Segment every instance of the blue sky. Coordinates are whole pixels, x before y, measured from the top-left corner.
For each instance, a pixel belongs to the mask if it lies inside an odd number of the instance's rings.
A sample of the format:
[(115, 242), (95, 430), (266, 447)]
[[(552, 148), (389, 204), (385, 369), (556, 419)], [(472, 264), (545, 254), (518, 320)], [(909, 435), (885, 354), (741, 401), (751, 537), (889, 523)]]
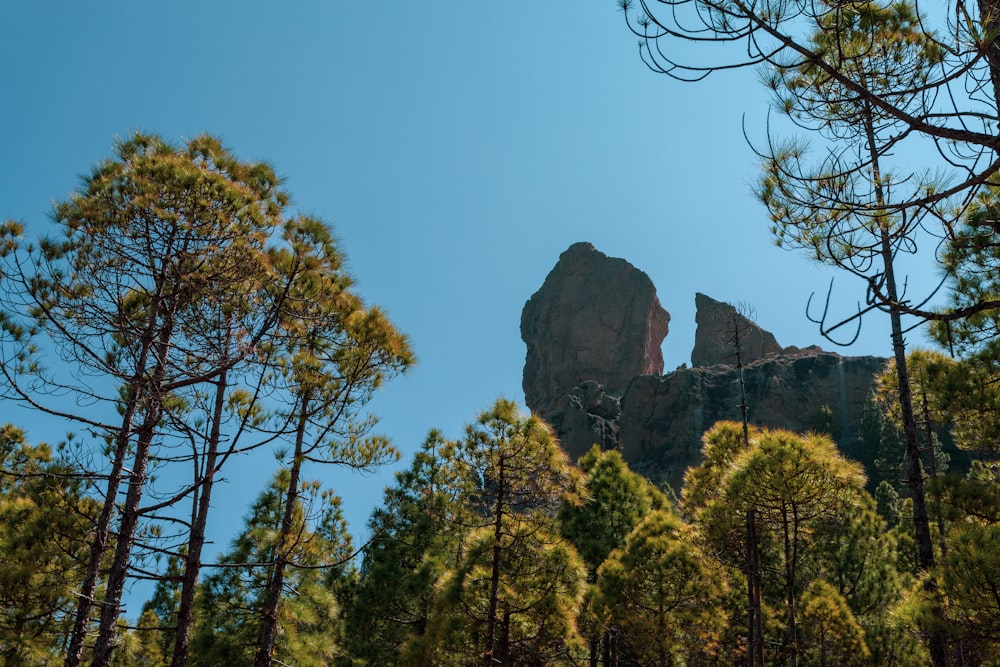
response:
[[(411, 338), (419, 363), (408, 376), (391, 381), (370, 406), (407, 461), (432, 426), (453, 437), (499, 394), (522, 401), (521, 374), (525, 351), (519, 332), (520, 310), (567, 246), (587, 240), (609, 255), (625, 258), (651, 276), (672, 319), (664, 349), (667, 371), (688, 360), (694, 338), (694, 292), (754, 306), (758, 321), (785, 345), (824, 344), (804, 312), (810, 292), (825, 292), (830, 272), (772, 244), (765, 210), (751, 196), (757, 163), (742, 134), (763, 139), (768, 101), (752, 70), (727, 73), (692, 86), (648, 72), (613, 0), (492, 3), (298, 1), (282, 3), (256, 1), (94, 2), (7, 2), (0, 10), (0, 217), (24, 221), (31, 235), (51, 231), (48, 215), (52, 202), (66, 197), (89, 167), (110, 153), (115, 138), (140, 129), (177, 141), (205, 132), (219, 136), (242, 159), (266, 159), (285, 177), (296, 208), (328, 221), (336, 231), (364, 299), (383, 308)], [(212, 527), (217, 549), (225, 546), (274, 462), (266, 456), (237, 462), (228, 472)], [(365, 520), (391, 474), (360, 477), (313, 469), (341, 494), (354, 533), (363, 535)], [(844, 353), (889, 355), (887, 323), (871, 317), (858, 343)], [(37, 437), (56, 438), (64, 427), (9, 405), (3, 415)], [(835, 307), (847, 312), (863, 294), (858, 283), (842, 277), (835, 288)]]

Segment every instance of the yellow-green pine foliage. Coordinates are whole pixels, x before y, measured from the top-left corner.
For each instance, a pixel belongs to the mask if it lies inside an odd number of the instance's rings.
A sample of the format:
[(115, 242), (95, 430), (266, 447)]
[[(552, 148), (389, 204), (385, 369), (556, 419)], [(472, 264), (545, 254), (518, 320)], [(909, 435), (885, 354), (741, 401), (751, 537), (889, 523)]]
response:
[(96, 502), (84, 496), (83, 484), (74, 477), (75, 469), (54, 459), (48, 445), (28, 445), (23, 431), (9, 424), (0, 427), (0, 663), (13, 666), (40, 665), (55, 661), (63, 648), (72, 622), (76, 588), (83, 575), (88, 534), (97, 512)]
[(455, 562), (465, 532), (458, 518), (464, 512), (457, 502), (454, 466), (447, 455), (454, 445), (443, 438), (439, 432), (433, 430), (414, 457), (411, 467), (396, 474), (396, 483), (385, 490), (382, 506), (375, 509), (369, 522), (370, 540), (364, 548), (359, 581), (347, 614), (345, 636), (351, 657), (366, 664), (399, 664), (401, 648), (408, 642), (425, 634), (435, 603), (435, 586), (443, 575)]
[(615, 550), (599, 569), (595, 607), (600, 615), (609, 616), (612, 626), (621, 631), (620, 648), (640, 664), (662, 666), (698, 663), (718, 657), (719, 642), (726, 625), (725, 611), (721, 605), (725, 588), (725, 578), (721, 568), (697, 549), (689, 531), (671, 510), (661, 509), (651, 512), (629, 535), (623, 548)]
[[(865, 479), (860, 465), (843, 459), (830, 439), (818, 434), (798, 435), (785, 430), (752, 429), (747, 446), (740, 424), (723, 421), (704, 434), (704, 463), (688, 471), (682, 495), (684, 512), (692, 517), (700, 546), (727, 567), (735, 583), (748, 568), (747, 518), (753, 516), (761, 568), (765, 627), (773, 628), (776, 614), (784, 626), (778, 636), (767, 630), (769, 647), (778, 647), (774, 657), (788, 654), (801, 620), (797, 618), (802, 592), (814, 581), (825, 580), (842, 597), (861, 628), (879, 636), (872, 662), (892, 654), (892, 633), (887, 630), (887, 609), (899, 599), (904, 581), (895, 569), (896, 543), (864, 488)], [(730, 623), (734, 628), (745, 625), (738, 606)]]
[(466, 535), (438, 589), (438, 602), (426, 636), (414, 638), (407, 650), (409, 664), (473, 664), (491, 659), (506, 664), (557, 664), (581, 649), (575, 622), (586, 582), (586, 569), (575, 549), (559, 535), (556, 516), (565, 503), (579, 502), (583, 476), (569, 462), (549, 427), (535, 416), (523, 416), (511, 400), (500, 399), (466, 428), (465, 435), (448, 453), (455, 471), (454, 496), (461, 510), (454, 520), (464, 525)]
[[(500, 544), (503, 561), (498, 603), (499, 640), (494, 658), (501, 664), (573, 665), (585, 656), (584, 644), (575, 627), (586, 584), (586, 567), (574, 548), (564, 538), (511, 517)], [(482, 528), (468, 535), (461, 564), (449, 572), (439, 586), (439, 593), (426, 636), (416, 638), (405, 654), (404, 663), (414, 665), (476, 665), (482, 660), (484, 639), (488, 617), (491, 574), (495, 556), (492, 528)]]
[(804, 667), (859, 667), (870, 664), (871, 655), (864, 638), (865, 633), (854, 617), (845, 599), (833, 586), (822, 580), (812, 582), (802, 595), (801, 609), (800, 664)]
[(949, 634), (956, 643), (963, 644), (976, 653), (983, 664), (1000, 664), (1000, 523), (987, 524), (969, 520), (954, 528), (948, 535), (948, 550), (940, 565), (940, 579), (942, 591), (947, 601), (945, 612)]
[[(306, 666), (330, 664), (341, 655), (340, 605), (336, 595), (338, 584), (347, 573), (351, 544), (340, 509), (340, 500), (314, 482), (304, 483), (295, 510), (294, 523), (296, 539), (289, 547), (291, 559), (301, 567), (291, 568), (278, 609), (279, 633), (275, 649), (275, 660)], [(214, 569), (199, 586), (191, 645), (191, 664), (196, 667), (252, 665), (261, 621), (260, 616), (267, 584), (275, 560), (285, 492), (288, 485), (288, 471), (282, 470), (257, 499), (245, 521), (244, 529), (221, 559), (222, 567)]]
[[(960, 448), (981, 453), (988, 452), (992, 456), (1000, 455), (1000, 359), (991, 360), (978, 356), (967, 359), (953, 359), (939, 352), (924, 350), (916, 350), (906, 355), (916, 411), (921, 420), (929, 421), (936, 429), (947, 428), (956, 445)], [(898, 407), (891, 399), (897, 388), (894, 361), (877, 379), (877, 395), (889, 409), (890, 416), (899, 421)]]
[(669, 502), (666, 496), (646, 478), (630, 470), (618, 451), (602, 451), (596, 445), (577, 462), (585, 476), (583, 502), (566, 503), (559, 516), (563, 533), (577, 548), (593, 574), (613, 550), (624, 545), (627, 536), (650, 511), (667, 508)]

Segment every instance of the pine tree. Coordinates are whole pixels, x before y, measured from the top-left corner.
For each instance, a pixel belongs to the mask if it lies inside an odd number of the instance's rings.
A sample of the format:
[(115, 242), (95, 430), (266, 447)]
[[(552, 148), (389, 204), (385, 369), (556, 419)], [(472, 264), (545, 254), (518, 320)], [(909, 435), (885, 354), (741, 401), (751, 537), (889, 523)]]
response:
[(375, 509), (369, 522), (370, 540), (363, 550), (363, 559), (353, 604), (347, 612), (347, 636), (350, 655), (366, 664), (400, 664), (402, 650), (407, 643), (418, 642), (426, 633), (435, 604), (436, 588), (445, 572), (461, 559), (464, 528), (458, 517), (463, 511), (455, 494), (459, 488), (453, 463), (449, 458), (454, 446), (443, 438), (439, 432), (432, 431), (415, 456), (410, 468), (397, 474), (395, 485), (386, 489), (382, 506)]
[(661, 509), (651, 513), (630, 533), (624, 546), (614, 551), (598, 570), (596, 607), (612, 619), (612, 624), (621, 631), (623, 649), (640, 664), (666, 667), (677, 664), (698, 664), (716, 659), (721, 634), (727, 623), (721, 603), (725, 589), (725, 578), (720, 568), (698, 551), (689, 531), (672, 511)]
[[(668, 498), (648, 480), (630, 470), (618, 451), (602, 451), (596, 445), (577, 462), (585, 477), (582, 503), (566, 503), (559, 514), (562, 533), (576, 548), (587, 564), (588, 580), (591, 584), (596, 583), (598, 570), (612, 552), (624, 546), (627, 537), (650, 512), (668, 508)], [(596, 664), (598, 657), (602, 652), (607, 655), (616, 650), (611, 644), (615, 642), (616, 630), (607, 622), (597, 621), (587, 630), (591, 664)]]
[(556, 516), (562, 505), (578, 495), (582, 480), (578, 471), (570, 465), (548, 426), (536, 417), (522, 417), (513, 401), (500, 399), (467, 428), (463, 439), (447, 448), (445, 455), (455, 472), (453, 493), (460, 508), (454, 519), (462, 526), (463, 537), (442, 582), (427, 636), (411, 641), (404, 659), (419, 665), (444, 660), (465, 664), (479, 662), (490, 665), (508, 660), (529, 664), (550, 664), (579, 648), (574, 620), (583, 596), (585, 569), (574, 548), (559, 536)]
[(277, 614), (279, 631), (272, 656), (274, 660), (302, 665), (326, 665), (341, 655), (340, 606), (336, 594), (338, 582), (349, 575), (349, 564), (352, 553), (351, 542), (340, 511), (340, 500), (316, 483), (302, 483), (293, 514), (294, 541), (283, 543), (280, 538), (284, 512), (284, 501), (290, 481), (288, 470), (282, 470), (256, 501), (245, 521), (244, 530), (199, 587), (191, 645), (191, 663), (198, 666), (231, 665), (235, 667), (251, 665), (258, 650), (258, 642), (274, 564), (281, 555), (296, 565), (287, 572)]
[(9, 424), (0, 427), (0, 662), (10, 666), (50, 664), (62, 653), (71, 628), (76, 588), (83, 575), (88, 534), (99, 510), (97, 504), (86, 496), (86, 487), (80, 474), (56, 456), (48, 445), (29, 445), (23, 431)]
[[(25, 246), (19, 241), (20, 225), (5, 224), (2, 368), (10, 397), (76, 422), (106, 441), (107, 464), (97, 471), (107, 479), (66, 659), (68, 667), (79, 664), (97, 593), (99, 572), (114, 533), (113, 556), (107, 571), (93, 664), (108, 665), (113, 647), (121, 598), (142, 516), (141, 503), (148, 486), (150, 460), (164, 440), (163, 415), (176, 390), (212, 379), (247, 355), (276, 321), (257, 311), (242, 320), (234, 345), (240, 354), (229, 358), (217, 356), (217, 331), (209, 327), (213, 314), (230, 309), (247, 313), (246, 304), (259, 301), (268, 276), (264, 248), (280, 220), (286, 198), (272, 169), (263, 164), (239, 162), (213, 137), (196, 137), (179, 149), (154, 136), (137, 134), (117, 144), (114, 156), (92, 169), (70, 200), (56, 204), (53, 217), (64, 235)], [(48, 401), (52, 394), (70, 395), (88, 410), (66, 414)], [(59, 361), (47, 369), (41, 352), (50, 350)], [(36, 337), (47, 343), (36, 347)]]
[(871, 654), (865, 642), (865, 633), (855, 619), (845, 600), (837, 590), (822, 580), (813, 581), (802, 595), (802, 611), (801, 664), (805, 667), (860, 667), (870, 664)]

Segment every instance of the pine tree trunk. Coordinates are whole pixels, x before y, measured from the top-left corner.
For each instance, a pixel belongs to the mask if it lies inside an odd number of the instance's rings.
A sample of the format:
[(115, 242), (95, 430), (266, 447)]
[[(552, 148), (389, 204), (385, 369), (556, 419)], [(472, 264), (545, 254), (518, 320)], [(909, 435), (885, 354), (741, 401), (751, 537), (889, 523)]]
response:
[(289, 561), (295, 510), (298, 499), (298, 487), (303, 461), (303, 451), (310, 399), (308, 391), (302, 397), (298, 423), (296, 429), (296, 440), (281, 526), (277, 541), (275, 562), (265, 595), (265, 605), (262, 611), (262, 623), (254, 660), (254, 667), (270, 667), (278, 625), (278, 609), (283, 591), (285, 570)]
[(97, 638), (95, 642), (92, 667), (108, 667), (115, 644), (116, 627), (120, 612), (120, 604), (126, 580), (140, 514), (139, 510), (146, 478), (146, 468), (155, 428), (159, 421), (161, 411), (158, 406), (152, 406), (139, 433), (127, 494), (120, 521), (113, 562), (109, 571), (107, 587), (101, 612)]
[(223, 415), (228, 372), (224, 369), (216, 383), (216, 394), (213, 409), (213, 422), (205, 456), (203, 474), (195, 493), (197, 511), (192, 524), (185, 561), (185, 567), (180, 600), (178, 607), (171, 667), (186, 667), (187, 663), (190, 637), (190, 629), (193, 621), (194, 599), (200, 571), (201, 555), (203, 548), (218, 456), (218, 448), (221, 436), (221, 422)]
[(758, 545), (756, 531), (755, 510), (749, 509), (746, 514), (747, 562), (748, 608), (748, 663), (750, 667), (763, 667), (763, 631), (761, 597), (761, 583)]
[[(927, 507), (918, 431), (913, 406), (912, 389), (907, 368), (906, 347), (902, 327), (898, 288), (894, 271), (894, 256), (889, 230), (881, 228), (881, 257), (884, 271), (885, 293), (890, 317), (892, 346), (896, 369), (898, 387), (897, 392), (903, 426), (907, 464), (907, 482), (912, 500), (914, 531), (918, 555), (918, 564), (923, 571), (930, 572), (935, 564), (933, 544)], [(874, 151), (875, 142), (873, 120), (870, 112), (865, 115), (865, 126), (871, 157), (876, 205), (881, 208), (886, 202), (881, 180), (881, 174), (878, 154)], [(947, 663), (944, 637), (939, 632), (932, 632), (928, 641), (933, 667), (944, 667)], [(925, 579), (925, 589), (936, 599), (936, 584), (932, 576)]]
[(493, 556), (491, 568), (490, 596), (488, 609), (487, 632), (484, 656), (484, 667), (492, 667), (495, 663), (494, 656), (496, 636), (502, 550), (503, 504), (506, 500), (505, 495), (505, 468), (502, 452), (499, 456), (497, 487), (497, 497), (494, 514), (494, 535)]
[(101, 561), (107, 549), (111, 531), (111, 524), (117, 503), (128, 446), (133, 434), (133, 425), (139, 402), (145, 391), (146, 385), (143, 379), (146, 364), (152, 347), (153, 335), (150, 326), (146, 332), (146, 341), (141, 349), (135, 372), (130, 380), (130, 390), (123, 410), (122, 425), (116, 437), (112, 466), (109, 476), (104, 501), (91, 544), (88, 564), (78, 597), (78, 604), (73, 628), (66, 654), (65, 667), (77, 667), (81, 664), (84, 644), (94, 603)]
[(122, 427), (116, 439), (112, 469), (109, 475), (105, 498), (95, 529), (91, 543), (88, 564), (78, 597), (78, 602), (74, 624), (66, 654), (65, 667), (78, 667), (81, 663), (85, 639), (90, 622), (90, 615), (94, 604), (101, 561), (107, 549), (110, 536), (110, 528), (122, 479), (122, 473), (128, 445), (132, 432), (132, 422), (135, 414), (136, 400), (134, 396), (128, 403), (123, 419)]
[(798, 667), (797, 627), (796, 620), (795, 587), (795, 570), (797, 555), (797, 521), (793, 520), (793, 525), (789, 526), (788, 509), (783, 507), (782, 521), (783, 525), (783, 543), (785, 563), (785, 575), (786, 601), (788, 616), (788, 630), (790, 658), (790, 667)]
[(95, 644), (92, 667), (109, 667), (114, 646), (121, 599), (123, 593), (140, 514), (140, 505), (147, 475), (146, 468), (154, 435), (162, 417), (164, 397), (163, 386), (166, 373), (167, 359), (173, 334), (173, 310), (167, 309), (164, 314), (164, 321), (158, 336), (155, 355), (156, 363), (147, 393), (143, 424), (137, 432), (137, 443), (125, 501), (119, 526), (114, 557), (108, 576), (107, 587), (102, 605), (98, 634)]

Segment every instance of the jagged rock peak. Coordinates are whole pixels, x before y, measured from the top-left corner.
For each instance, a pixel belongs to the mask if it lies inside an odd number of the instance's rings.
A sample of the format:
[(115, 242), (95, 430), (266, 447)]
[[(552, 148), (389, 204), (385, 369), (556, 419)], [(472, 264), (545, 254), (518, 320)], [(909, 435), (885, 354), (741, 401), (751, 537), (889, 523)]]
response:
[(727, 303), (717, 301), (701, 293), (696, 293), (696, 326), (695, 342), (691, 358), (694, 367), (724, 364), (731, 365), (737, 364), (737, 350), (739, 354), (739, 361), (746, 364), (769, 355), (782, 353), (783, 349), (772, 334), (759, 326), (737, 308)]
[(581, 242), (572, 245), (562, 253), (541, 287), (527, 302), (522, 312), (521, 335), (527, 346), (523, 383), (526, 403), (530, 409), (544, 415), (551, 410), (558, 399), (586, 381), (597, 382), (608, 394), (620, 395), (636, 375), (660, 375), (663, 371), (662, 342), (668, 332), (669, 315), (660, 305), (654, 285), (647, 275), (623, 259), (609, 257), (589, 243)]

